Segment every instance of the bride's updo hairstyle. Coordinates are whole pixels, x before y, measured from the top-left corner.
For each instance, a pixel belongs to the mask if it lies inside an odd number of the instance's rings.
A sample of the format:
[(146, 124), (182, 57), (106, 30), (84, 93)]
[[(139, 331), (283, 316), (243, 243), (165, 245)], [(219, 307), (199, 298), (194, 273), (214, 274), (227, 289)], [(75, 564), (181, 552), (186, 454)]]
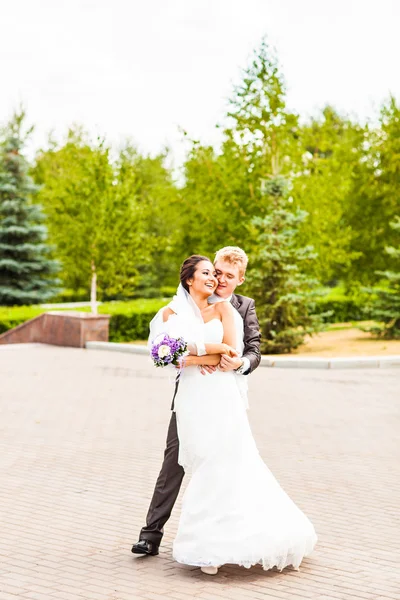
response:
[(188, 279), (193, 278), (196, 270), (197, 264), (202, 261), (206, 261), (211, 262), (209, 258), (205, 256), (199, 255), (192, 255), (186, 259), (181, 266), (180, 271), (180, 282), (186, 291), (189, 292), (189, 286), (187, 283)]

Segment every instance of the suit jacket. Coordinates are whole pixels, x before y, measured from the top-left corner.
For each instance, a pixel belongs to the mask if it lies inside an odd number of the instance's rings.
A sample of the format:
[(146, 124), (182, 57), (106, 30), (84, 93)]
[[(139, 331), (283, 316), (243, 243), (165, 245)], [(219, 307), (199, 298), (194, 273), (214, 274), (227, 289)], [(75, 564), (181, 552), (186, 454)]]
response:
[(231, 303), (236, 310), (238, 311), (244, 322), (244, 348), (243, 355), (249, 359), (250, 363), (250, 370), (245, 374), (249, 374), (259, 366), (261, 359), (260, 347), (261, 337), (260, 329), (258, 319), (256, 313), (254, 300), (244, 296), (233, 294), (231, 299)]

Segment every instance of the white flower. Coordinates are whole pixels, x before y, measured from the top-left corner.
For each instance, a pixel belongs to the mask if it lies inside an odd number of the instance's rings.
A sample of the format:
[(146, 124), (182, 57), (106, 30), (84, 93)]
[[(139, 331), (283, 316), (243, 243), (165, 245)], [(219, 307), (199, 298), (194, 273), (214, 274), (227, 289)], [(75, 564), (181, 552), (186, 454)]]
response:
[(168, 345), (164, 344), (160, 346), (158, 350), (158, 356), (161, 358), (163, 358), (171, 354), (171, 351)]

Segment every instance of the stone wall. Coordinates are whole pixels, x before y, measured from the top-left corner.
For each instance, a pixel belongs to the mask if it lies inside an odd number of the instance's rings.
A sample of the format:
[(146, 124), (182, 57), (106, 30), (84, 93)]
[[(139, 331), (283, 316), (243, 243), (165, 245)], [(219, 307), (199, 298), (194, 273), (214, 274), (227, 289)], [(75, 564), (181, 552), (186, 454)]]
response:
[(63, 346), (84, 347), (87, 341), (108, 341), (110, 315), (94, 315), (89, 313), (72, 311), (51, 311), (38, 316), (0, 335), (0, 344), (29, 343), (44, 343)]

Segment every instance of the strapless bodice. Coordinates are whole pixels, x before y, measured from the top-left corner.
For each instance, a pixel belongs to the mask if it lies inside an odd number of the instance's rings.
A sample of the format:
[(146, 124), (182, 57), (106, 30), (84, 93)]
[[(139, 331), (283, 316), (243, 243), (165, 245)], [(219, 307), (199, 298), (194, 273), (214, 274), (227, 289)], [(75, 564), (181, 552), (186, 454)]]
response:
[(204, 339), (205, 343), (221, 343), (223, 339), (223, 328), (222, 321), (216, 318), (215, 318), (204, 324)]

